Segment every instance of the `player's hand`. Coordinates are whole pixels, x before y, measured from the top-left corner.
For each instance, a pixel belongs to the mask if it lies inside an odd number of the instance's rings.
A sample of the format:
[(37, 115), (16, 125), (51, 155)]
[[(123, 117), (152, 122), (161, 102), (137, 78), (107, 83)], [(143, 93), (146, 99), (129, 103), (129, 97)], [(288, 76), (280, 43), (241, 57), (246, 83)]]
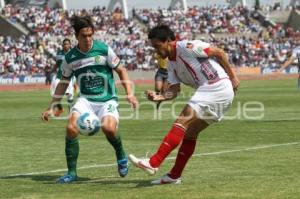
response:
[(162, 95), (155, 94), (157, 93), (154, 91), (149, 90), (145, 91), (145, 94), (148, 100), (156, 102), (163, 101), (164, 99)]
[(238, 78), (236, 77), (234, 77), (230, 79), (233, 87), (234, 92), (235, 94), (238, 90), (238, 89), (240, 82)]
[(134, 109), (137, 108), (138, 104), (138, 102), (137, 98), (133, 95), (127, 95), (127, 100), (131, 105)]
[(156, 101), (153, 99), (155, 99), (157, 94), (156, 93), (155, 91), (147, 90), (146, 89), (145, 94), (147, 99), (151, 101)]
[(41, 119), (44, 121), (48, 121), (50, 116), (53, 114), (53, 110), (51, 109), (47, 109), (49, 110), (44, 111), (41, 116)]

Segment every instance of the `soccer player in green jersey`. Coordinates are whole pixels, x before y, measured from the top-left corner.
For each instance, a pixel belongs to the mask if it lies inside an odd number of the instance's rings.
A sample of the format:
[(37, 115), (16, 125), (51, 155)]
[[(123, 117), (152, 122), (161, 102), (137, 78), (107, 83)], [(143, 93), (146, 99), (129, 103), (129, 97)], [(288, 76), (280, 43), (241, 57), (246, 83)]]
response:
[[(66, 38), (63, 41), (62, 47), (63, 49), (59, 51), (58, 52), (56, 56), (56, 63), (53, 68), (51, 72), (51, 73), (55, 73), (53, 80), (51, 84), (50, 90), (51, 96), (53, 96), (55, 92), (55, 90), (62, 77), (62, 64), (65, 58), (65, 56), (69, 51), (71, 47), (71, 43), (70, 39)], [(74, 95), (75, 77), (71, 79), (68, 87), (65, 93), (66, 97), (67, 95), (67, 100), (69, 104), (69, 107), (73, 102)], [(54, 105), (55, 113), (54, 111), (54, 116), (59, 117), (64, 110), (60, 102), (59, 104)]]
[(78, 130), (76, 126), (76, 122), (82, 112), (91, 111), (97, 115), (101, 122), (101, 128), (107, 139), (115, 150), (117, 159), (118, 170), (120, 177), (125, 177), (128, 172), (128, 161), (127, 156), (123, 148), (121, 138), (117, 131), (118, 122), (119, 120), (117, 96), (115, 83), (113, 77), (113, 70), (117, 73), (126, 92), (127, 99), (134, 109), (139, 104), (133, 93), (127, 71), (124, 66), (120, 64), (120, 60), (109, 46), (104, 43), (93, 39), (94, 27), (92, 20), (90, 16), (73, 16), (71, 23), (75, 31), (75, 36), (78, 41), (78, 45), (70, 50), (65, 56), (65, 60), (62, 65), (62, 78), (56, 89), (55, 94), (47, 110), (42, 113), (42, 119), (47, 121), (52, 111), (52, 105), (60, 101), (65, 91), (72, 76), (75, 76), (80, 90), (80, 96), (76, 101), (71, 111), (67, 126), (65, 151), (68, 169), (68, 173), (58, 179), (57, 183), (70, 183), (77, 180), (77, 173), (76, 168), (79, 149)]

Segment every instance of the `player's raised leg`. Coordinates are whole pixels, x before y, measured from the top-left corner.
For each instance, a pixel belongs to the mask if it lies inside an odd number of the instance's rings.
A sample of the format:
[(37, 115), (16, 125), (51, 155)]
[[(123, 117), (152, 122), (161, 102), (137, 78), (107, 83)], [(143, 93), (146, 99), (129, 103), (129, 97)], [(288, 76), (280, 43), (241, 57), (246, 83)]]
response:
[(159, 148), (155, 154), (148, 160), (139, 159), (132, 155), (128, 156), (133, 164), (138, 167), (150, 174), (154, 174), (157, 172), (156, 171), (164, 160), (171, 152), (173, 150), (179, 145), (186, 133), (186, 128), (193, 122), (197, 120), (197, 118), (193, 110), (190, 106), (187, 105), (183, 110), (178, 118), (173, 125), (171, 129), (168, 133), (164, 138)]
[(181, 182), (181, 175), (187, 163), (191, 157), (194, 152), (198, 135), (201, 131), (208, 127), (208, 125), (205, 121), (198, 119), (191, 123), (188, 128), (185, 136), (178, 151), (176, 159), (175, 164), (168, 174), (163, 175), (162, 177), (158, 179), (151, 182), (151, 184), (155, 185), (166, 184), (180, 184)]

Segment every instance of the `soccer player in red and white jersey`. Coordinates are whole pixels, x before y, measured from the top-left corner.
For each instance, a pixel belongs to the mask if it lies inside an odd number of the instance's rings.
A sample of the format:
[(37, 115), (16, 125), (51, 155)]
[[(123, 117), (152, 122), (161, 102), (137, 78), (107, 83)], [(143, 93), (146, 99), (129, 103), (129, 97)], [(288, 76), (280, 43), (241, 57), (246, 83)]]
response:
[(179, 116), (173, 124), (171, 129), (164, 138), (156, 153), (149, 159), (140, 159), (131, 154), (129, 158), (134, 165), (142, 169), (148, 173), (154, 175), (166, 157), (181, 143), (174, 166), (169, 173), (163, 176), (159, 179), (151, 182), (153, 184), (165, 184), (170, 183), (177, 184), (181, 183), (181, 175), (184, 168), (194, 151), (198, 134), (212, 123), (220, 121), (225, 113), (230, 107), (234, 98), (234, 94), (237, 90), (239, 85), (239, 81), (228, 60), (227, 56), (224, 51), (207, 43), (197, 40), (189, 41), (185, 40), (181, 41), (173, 41), (169, 38), (170, 28), (164, 25), (160, 25), (150, 30), (148, 37), (156, 51), (162, 58), (169, 57), (168, 74), (169, 88), (162, 94), (158, 94), (153, 91), (146, 91), (145, 94), (149, 100), (156, 102), (174, 99), (180, 91), (180, 84), (182, 83), (190, 86), (195, 89), (195, 93), (183, 109)]

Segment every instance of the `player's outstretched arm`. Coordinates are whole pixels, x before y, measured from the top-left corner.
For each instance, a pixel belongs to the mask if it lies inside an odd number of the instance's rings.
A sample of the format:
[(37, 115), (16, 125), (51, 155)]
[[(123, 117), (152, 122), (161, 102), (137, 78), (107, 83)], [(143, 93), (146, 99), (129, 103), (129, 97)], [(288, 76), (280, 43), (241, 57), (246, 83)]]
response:
[(52, 108), (54, 104), (60, 102), (64, 95), (66, 90), (68, 87), (69, 83), (69, 79), (62, 77), (62, 78), (58, 84), (56, 88), (54, 96), (53, 96), (51, 101), (47, 109), (43, 112), (41, 118), (43, 119), (41, 120), (47, 121), (49, 120), (49, 116), (51, 116), (53, 112), (53, 108)]
[(132, 89), (133, 82), (131, 81), (130, 81), (126, 68), (122, 65), (120, 64), (115, 70), (117, 73), (125, 90), (127, 96), (127, 100), (131, 105), (134, 109), (135, 108), (138, 106), (138, 101), (136, 97), (135, 98), (134, 93)]
[(208, 56), (211, 57), (215, 57), (220, 64), (224, 69), (225, 71), (228, 75), (232, 83), (233, 88), (235, 92), (236, 92), (239, 86), (240, 82), (237, 76), (232, 68), (230, 63), (229, 62), (228, 58), (226, 54), (222, 49), (215, 47), (210, 47), (208, 52)]
[(166, 91), (162, 94), (158, 94), (154, 91), (149, 90), (145, 91), (145, 94), (148, 100), (156, 102), (171, 100), (177, 97), (177, 96), (180, 91), (180, 83), (176, 84), (174, 84), (169, 86)]

